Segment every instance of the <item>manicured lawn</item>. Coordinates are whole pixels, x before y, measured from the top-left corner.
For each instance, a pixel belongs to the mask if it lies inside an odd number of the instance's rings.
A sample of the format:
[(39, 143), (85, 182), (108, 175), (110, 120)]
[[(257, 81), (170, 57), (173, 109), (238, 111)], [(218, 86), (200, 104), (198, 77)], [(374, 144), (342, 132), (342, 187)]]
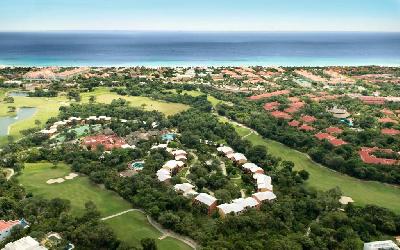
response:
[(140, 246), (140, 240), (144, 238), (152, 238), (156, 240), (157, 245), (160, 250), (182, 250), (191, 249), (191, 247), (180, 241), (170, 237), (165, 238), (161, 240), (158, 239), (162, 234), (155, 228), (149, 223), (145, 215), (140, 212), (136, 211), (132, 211), (105, 221), (114, 231), (119, 239), (133, 246)]
[[(339, 187), (346, 196), (352, 197), (355, 202), (362, 205), (373, 204), (388, 208), (397, 213), (400, 213), (400, 188), (393, 186), (373, 181), (362, 181), (357, 179), (331, 170), (311, 160), (307, 155), (292, 149), (282, 144), (275, 141), (263, 138), (260, 135), (252, 134), (245, 138), (250, 141), (255, 145), (264, 145), (267, 147), (269, 154), (294, 162), (296, 170), (304, 169), (310, 173), (310, 177), (307, 183), (310, 186), (322, 190), (328, 190), (335, 187)], [(249, 130), (246, 128), (235, 126), (239, 134), (242, 136), (249, 134)]]
[(96, 97), (96, 101), (100, 103), (107, 103), (107, 104), (112, 102), (112, 100), (121, 98), (129, 101), (131, 106), (137, 107), (141, 107), (145, 104), (144, 109), (149, 111), (156, 110), (163, 113), (167, 116), (176, 114), (184, 111), (190, 108), (189, 106), (184, 104), (178, 103), (172, 103), (155, 100), (147, 97), (135, 96), (122, 96), (115, 93), (110, 92), (106, 89), (102, 88), (98, 88), (94, 92), (82, 93), (82, 101), (87, 102), (92, 95)]
[[(15, 96), (13, 104), (7, 104), (1, 101), (4, 98), (0, 98), (0, 116), (6, 116), (15, 115), (15, 113), (8, 113), (8, 106), (15, 106), (16, 108), (25, 107), (35, 107), (39, 110), (31, 117), (17, 122), (10, 126), (10, 135), (14, 136), (15, 140), (21, 138), (20, 131), (35, 127), (35, 120), (39, 120), (43, 126), (49, 118), (57, 116), (59, 112), (59, 107), (69, 105), (71, 102), (64, 96), (51, 98), (39, 97), (29, 97)], [(96, 96), (96, 102), (109, 104), (115, 99), (122, 98), (129, 101), (131, 106), (140, 107), (143, 105), (145, 110), (156, 110), (161, 112), (168, 116), (187, 110), (190, 106), (178, 103), (169, 103), (155, 100), (145, 97), (121, 96), (115, 93), (111, 93), (107, 88), (97, 88), (95, 91), (81, 94), (82, 99), (82, 103), (87, 103), (91, 95)], [(0, 136), (0, 145), (7, 143), (7, 136)], [(1, 89), (0, 95), (6, 91)]]
[(66, 180), (65, 182), (58, 184), (48, 184), (45, 182), (49, 179), (62, 177), (67, 175), (71, 172), (70, 167), (64, 164), (58, 164), (57, 168), (52, 168), (52, 163), (39, 163), (29, 164), (27, 163), (22, 173), (18, 178), (20, 182), (27, 190), (35, 195), (50, 199), (51, 198), (61, 198), (70, 200), (73, 213), (78, 214), (83, 213), (84, 205), (87, 201), (93, 201), (103, 216), (108, 216), (131, 208), (131, 205), (120, 197), (115, 193), (92, 184), (88, 178), (80, 175), (72, 180)]
[[(59, 107), (64, 105), (68, 105), (67, 100), (63, 97), (51, 98), (33, 97), (29, 97), (15, 96), (13, 104), (0, 103), (0, 116), (4, 116), (15, 115), (15, 113), (8, 113), (8, 106), (15, 106), (16, 108), (27, 107), (36, 107), (37, 109), (34, 115), (29, 118), (21, 120), (15, 123), (10, 126), (10, 135), (14, 136), (17, 140), (22, 136), (19, 131), (34, 127), (35, 127), (35, 120), (39, 120), (43, 126), (47, 120), (51, 117), (57, 116), (59, 111)], [(0, 143), (4, 143), (6, 137), (4, 136), (0, 139)]]

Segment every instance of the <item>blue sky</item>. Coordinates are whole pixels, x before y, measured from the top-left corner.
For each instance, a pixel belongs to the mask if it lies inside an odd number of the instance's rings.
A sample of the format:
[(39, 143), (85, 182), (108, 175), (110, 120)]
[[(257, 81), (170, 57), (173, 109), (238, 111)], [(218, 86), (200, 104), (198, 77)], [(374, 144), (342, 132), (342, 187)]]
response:
[(140, 0), (0, 0), (0, 31), (49, 30), (163, 30), (186, 31), (400, 31), (400, 0)]

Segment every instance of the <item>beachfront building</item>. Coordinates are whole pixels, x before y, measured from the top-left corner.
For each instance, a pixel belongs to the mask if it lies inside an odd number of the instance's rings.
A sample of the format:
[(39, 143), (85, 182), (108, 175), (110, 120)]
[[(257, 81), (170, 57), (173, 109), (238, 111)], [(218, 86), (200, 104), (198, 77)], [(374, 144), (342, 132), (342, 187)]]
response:
[(202, 206), (206, 208), (207, 214), (210, 215), (216, 210), (217, 206), (217, 199), (214, 197), (208, 194), (204, 193), (200, 193), (200, 194), (196, 196), (193, 202), (194, 205)]
[(364, 243), (364, 250), (400, 250), (400, 249), (394, 242), (390, 240), (385, 240), (387, 241), (378, 241), (366, 243)]
[(40, 245), (39, 242), (30, 236), (26, 236), (16, 241), (6, 244), (4, 248), (1, 250), (47, 250), (47, 248)]

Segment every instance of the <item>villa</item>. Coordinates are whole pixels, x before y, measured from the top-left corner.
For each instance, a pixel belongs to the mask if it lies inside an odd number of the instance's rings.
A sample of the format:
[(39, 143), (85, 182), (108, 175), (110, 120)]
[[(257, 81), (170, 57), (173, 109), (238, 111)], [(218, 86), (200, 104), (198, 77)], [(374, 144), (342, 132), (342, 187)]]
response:
[(363, 162), (369, 164), (375, 164), (388, 165), (392, 165), (399, 164), (400, 162), (400, 160), (393, 159), (379, 158), (373, 155), (374, 152), (379, 151), (387, 153), (395, 153), (393, 150), (389, 149), (381, 149), (376, 147), (370, 148), (366, 147), (362, 147), (359, 152), (360, 157)]
[(11, 230), (15, 227), (19, 225), (26, 228), (27, 224), (24, 219), (21, 220), (12, 220), (10, 221), (0, 220), (0, 242), (4, 240), (6, 238), (11, 234)]
[(87, 149), (92, 150), (96, 150), (98, 146), (102, 145), (106, 151), (109, 151), (116, 148), (120, 148), (124, 145), (126, 145), (126, 143), (124, 139), (119, 137), (116, 135), (97, 135), (93, 136), (89, 136), (85, 137), (82, 139), (82, 143)]
[(187, 152), (183, 150), (174, 150), (176, 151), (172, 151), (172, 155), (174, 155), (175, 159), (176, 160), (178, 161), (187, 160)]
[(288, 120), (292, 119), (292, 116), (289, 114), (285, 112), (279, 111), (274, 111), (270, 113), (272, 116), (279, 119), (279, 118)]
[(227, 157), (235, 162), (236, 164), (241, 165), (247, 162), (247, 158), (243, 155), (245, 154), (239, 153), (232, 153), (234, 154), (227, 155)]
[(271, 177), (264, 174), (261, 174), (257, 173), (253, 175), (253, 179), (255, 180), (257, 186), (257, 190), (258, 192), (271, 191), (273, 190), (272, 180)]
[(168, 160), (162, 167), (162, 169), (166, 169), (167, 170), (171, 173), (173, 174), (179, 171), (179, 169), (185, 165), (185, 163), (181, 161), (173, 160)]
[(240, 198), (233, 200), (232, 199), (232, 203), (227, 203), (217, 206), (218, 210), (219, 213), (222, 218), (224, 218), (229, 214), (238, 215), (246, 211), (247, 210), (252, 208), (257, 209), (259, 208), (259, 203), (255, 198), (251, 197), (246, 197), (248, 198)]
[(263, 203), (275, 200), (277, 198), (275, 194), (271, 191), (265, 191), (263, 192), (258, 192), (253, 194), (252, 197), (256, 199), (259, 203)]
[(387, 135), (396, 135), (400, 134), (400, 130), (389, 128), (385, 128), (381, 130), (381, 133)]
[(175, 191), (179, 193), (181, 193), (185, 196), (194, 196), (199, 194), (194, 190), (193, 189), (194, 187), (195, 186), (189, 183), (183, 183), (181, 184), (176, 184), (174, 187)]
[(193, 202), (195, 204), (205, 206), (207, 209), (207, 214), (209, 215), (213, 214), (211, 213), (216, 210), (217, 206), (217, 199), (214, 197), (205, 193), (201, 193), (197, 196), (196, 196)]
[(246, 172), (254, 174), (256, 173), (263, 174), (264, 172), (264, 170), (260, 167), (253, 163), (244, 163), (242, 167)]
[(225, 155), (226, 156), (234, 153), (233, 149), (231, 147), (223, 146), (222, 147), (218, 147), (217, 150), (219, 152)]

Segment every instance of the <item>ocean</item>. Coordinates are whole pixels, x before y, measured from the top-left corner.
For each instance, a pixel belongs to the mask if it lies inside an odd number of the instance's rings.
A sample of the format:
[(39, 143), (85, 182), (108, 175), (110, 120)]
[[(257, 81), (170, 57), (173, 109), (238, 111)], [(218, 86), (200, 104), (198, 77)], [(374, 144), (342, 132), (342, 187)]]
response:
[(356, 66), (365, 65), (400, 66), (400, 33), (326, 32), (159, 32), (119, 32), (26, 32), (14, 33), (4, 32), (0, 33), (0, 65), (11, 66), (147, 66), (151, 67), (162, 66), (253, 66), (257, 65), (264, 66), (272, 65), (291, 66), (323, 66), (336, 65), (341, 66), (352, 65)]

